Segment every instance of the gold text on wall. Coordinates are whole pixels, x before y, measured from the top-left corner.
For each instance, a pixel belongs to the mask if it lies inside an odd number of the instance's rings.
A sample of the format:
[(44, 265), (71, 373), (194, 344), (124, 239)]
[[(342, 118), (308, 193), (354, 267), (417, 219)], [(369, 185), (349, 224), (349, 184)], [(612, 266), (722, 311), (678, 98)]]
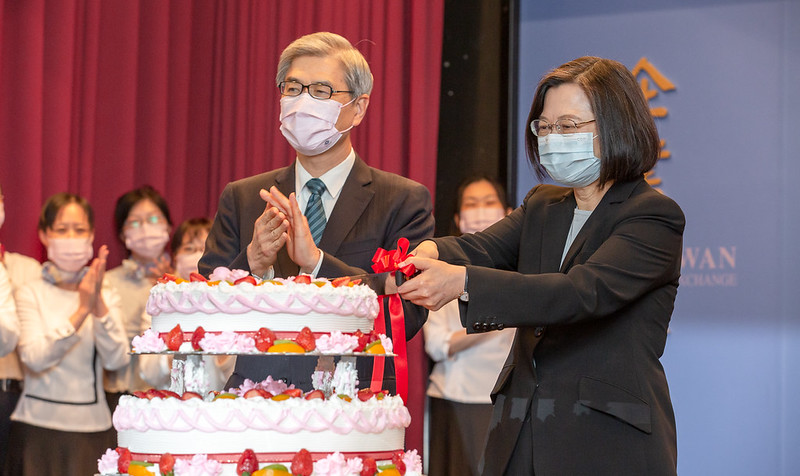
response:
[[(632, 69), (632, 73), (639, 81), (640, 86), (648, 103), (661, 92), (671, 91), (676, 89), (674, 84), (649, 61), (646, 57), (642, 57)], [(645, 178), (650, 185), (655, 187), (660, 190), (658, 187), (662, 183), (661, 179), (655, 176), (655, 168), (645, 174)], [(669, 110), (661, 105), (650, 109), (652, 116), (656, 119), (665, 117)], [(666, 143), (665, 139), (661, 139), (661, 148), (659, 159), (668, 159), (671, 155), (670, 151), (666, 148)]]

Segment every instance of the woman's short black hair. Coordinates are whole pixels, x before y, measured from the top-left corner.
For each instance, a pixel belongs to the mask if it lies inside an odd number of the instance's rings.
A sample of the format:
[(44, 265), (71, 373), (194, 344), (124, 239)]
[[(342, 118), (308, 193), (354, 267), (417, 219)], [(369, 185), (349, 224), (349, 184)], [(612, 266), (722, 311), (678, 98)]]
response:
[(86, 199), (78, 195), (65, 192), (61, 192), (53, 195), (47, 199), (42, 208), (37, 227), (41, 231), (45, 232), (46, 230), (51, 229), (60, 211), (66, 206), (72, 203), (79, 205), (86, 213), (88, 222), (91, 230), (94, 230), (94, 216), (92, 207)]
[(539, 118), (543, 109), (545, 96), (550, 88), (567, 83), (574, 83), (581, 87), (589, 99), (594, 114), (601, 147), (601, 168), (599, 180), (601, 185), (611, 181), (625, 182), (641, 177), (655, 165), (658, 159), (660, 148), (658, 133), (645, 97), (632, 74), (623, 64), (609, 59), (585, 56), (564, 64), (546, 74), (538, 85), (525, 128), (526, 153), (540, 180), (548, 175), (540, 162), (537, 141), (530, 128), (531, 121)]
[(123, 240), (122, 235), (123, 228), (132, 208), (141, 201), (147, 199), (154, 203), (160, 210), (166, 219), (171, 228), (172, 224), (168, 206), (163, 196), (150, 185), (145, 185), (141, 187), (128, 192), (119, 197), (116, 203), (114, 215), (114, 221), (118, 239)]
[(197, 218), (191, 218), (186, 220), (181, 223), (173, 235), (170, 245), (171, 256), (174, 258), (178, 250), (181, 246), (183, 242), (184, 236), (188, 236), (192, 239), (199, 235), (201, 231), (209, 232), (213, 223), (208, 218), (202, 217)]

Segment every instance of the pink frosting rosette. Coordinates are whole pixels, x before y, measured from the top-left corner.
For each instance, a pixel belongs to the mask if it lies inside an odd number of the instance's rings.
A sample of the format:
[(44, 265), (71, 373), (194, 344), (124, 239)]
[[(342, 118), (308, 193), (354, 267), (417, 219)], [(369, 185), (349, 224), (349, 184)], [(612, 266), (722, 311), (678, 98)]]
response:
[(392, 340), (384, 334), (379, 334), (379, 339), (380, 337), (381, 344), (384, 348), (385, 352), (389, 354), (393, 352), (393, 347)]
[(167, 348), (165, 341), (158, 335), (160, 334), (151, 329), (147, 329), (142, 336), (135, 336), (132, 340), (132, 345), (134, 352), (140, 353), (155, 352), (164, 352)]
[(176, 459), (174, 466), (174, 474), (177, 476), (217, 476), (221, 474), (223, 469), (222, 464), (217, 461), (208, 459), (207, 455), (203, 454), (197, 454), (190, 459)]
[(253, 338), (242, 334), (238, 334), (232, 331), (224, 331), (218, 334), (206, 334), (200, 341), (200, 346), (204, 351), (214, 353), (254, 353), (256, 350)]
[(250, 275), (248, 271), (240, 269), (234, 269), (232, 270), (225, 267), (216, 267), (209, 277), (209, 281), (227, 281), (231, 283), (235, 282), (237, 280)]
[(402, 459), (406, 466), (406, 476), (414, 473), (422, 475), (422, 459), (416, 450), (409, 450), (403, 455)]
[(347, 335), (337, 330), (333, 330), (329, 335), (323, 335), (316, 339), (316, 346), (319, 351), (324, 354), (344, 354), (353, 352), (358, 345), (358, 337), (353, 335)]
[(361, 472), (363, 464), (361, 458), (355, 457), (347, 460), (345, 456), (338, 452), (334, 452), (326, 457), (315, 462), (313, 466), (314, 471), (314, 475), (325, 476), (350, 476)]
[(265, 380), (257, 383), (249, 379), (245, 379), (241, 386), (238, 388), (231, 388), (228, 392), (242, 396), (250, 390), (255, 388), (262, 389), (274, 395), (282, 394), (286, 390), (295, 388), (294, 383), (290, 386), (283, 381), (273, 379), (272, 376), (268, 376)]
[(98, 461), (98, 472), (102, 475), (118, 474), (118, 466), (119, 454), (115, 450), (108, 448)]

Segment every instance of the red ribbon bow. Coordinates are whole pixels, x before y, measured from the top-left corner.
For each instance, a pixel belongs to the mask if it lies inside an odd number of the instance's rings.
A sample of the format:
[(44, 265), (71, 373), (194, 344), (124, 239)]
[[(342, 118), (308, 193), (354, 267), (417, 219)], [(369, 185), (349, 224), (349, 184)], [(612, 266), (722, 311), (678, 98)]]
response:
[(372, 268), (375, 273), (379, 273), (398, 270), (410, 278), (416, 271), (414, 264), (410, 264), (401, 268), (399, 264), (403, 262), (408, 256), (409, 240), (403, 237), (398, 240), (398, 248), (394, 250), (390, 251), (380, 248), (376, 251), (372, 259), (373, 263)]
[[(395, 372), (397, 392), (404, 402), (408, 402), (408, 363), (404, 315), (402, 301), (398, 293), (387, 296), (380, 296), (380, 311), (375, 323), (375, 331), (382, 334), (386, 334), (386, 320), (385, 322), (383, 300), (388, 297), (389, 319), (392, 332), (392, 338), (395, 355)], [(374, 255), (372, 268), (375, 273), (391, 271), (399, 271), (410, 277), (416, 272), (415, 265), (410, 264), (401, 268), (399, 264), (408, 257), (409, 239), (400, 237), (397, 250), (387, 251), (379, 247)], [(370, 388), (376, 392), (381, 390), (384, 370), (384, 357), (378, 355), (374, 360), (373, 373)]]

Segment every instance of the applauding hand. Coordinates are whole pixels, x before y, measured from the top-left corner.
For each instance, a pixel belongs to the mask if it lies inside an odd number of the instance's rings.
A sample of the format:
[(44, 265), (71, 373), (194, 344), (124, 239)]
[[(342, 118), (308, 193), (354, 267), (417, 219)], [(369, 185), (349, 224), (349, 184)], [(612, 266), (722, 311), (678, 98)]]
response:
[(276, 262), (277, 254), (287, 241), (287, 233), (289, 226), (286, 214), (271, 204), (265, 197), (266, 191), (262, 189), (259, 195), (267, 202), (263, 213), (259, 216), (254, 225), (253, 237), (247, 248), (247, 257), (250, 270), (255, 275), (261, 276)]
[(274, 185), (269, 191), (261, 190), (261, 197), (271, 205), (280, 210), (288, 218), (289, 228), (286, 242), (288, 255), (300, 267), (303, 272), (311, 272), (316, 266), (321, 252), (314, 242), (307, 220), (299, 207), (295, 193), (291, 193), (287, 198)]

